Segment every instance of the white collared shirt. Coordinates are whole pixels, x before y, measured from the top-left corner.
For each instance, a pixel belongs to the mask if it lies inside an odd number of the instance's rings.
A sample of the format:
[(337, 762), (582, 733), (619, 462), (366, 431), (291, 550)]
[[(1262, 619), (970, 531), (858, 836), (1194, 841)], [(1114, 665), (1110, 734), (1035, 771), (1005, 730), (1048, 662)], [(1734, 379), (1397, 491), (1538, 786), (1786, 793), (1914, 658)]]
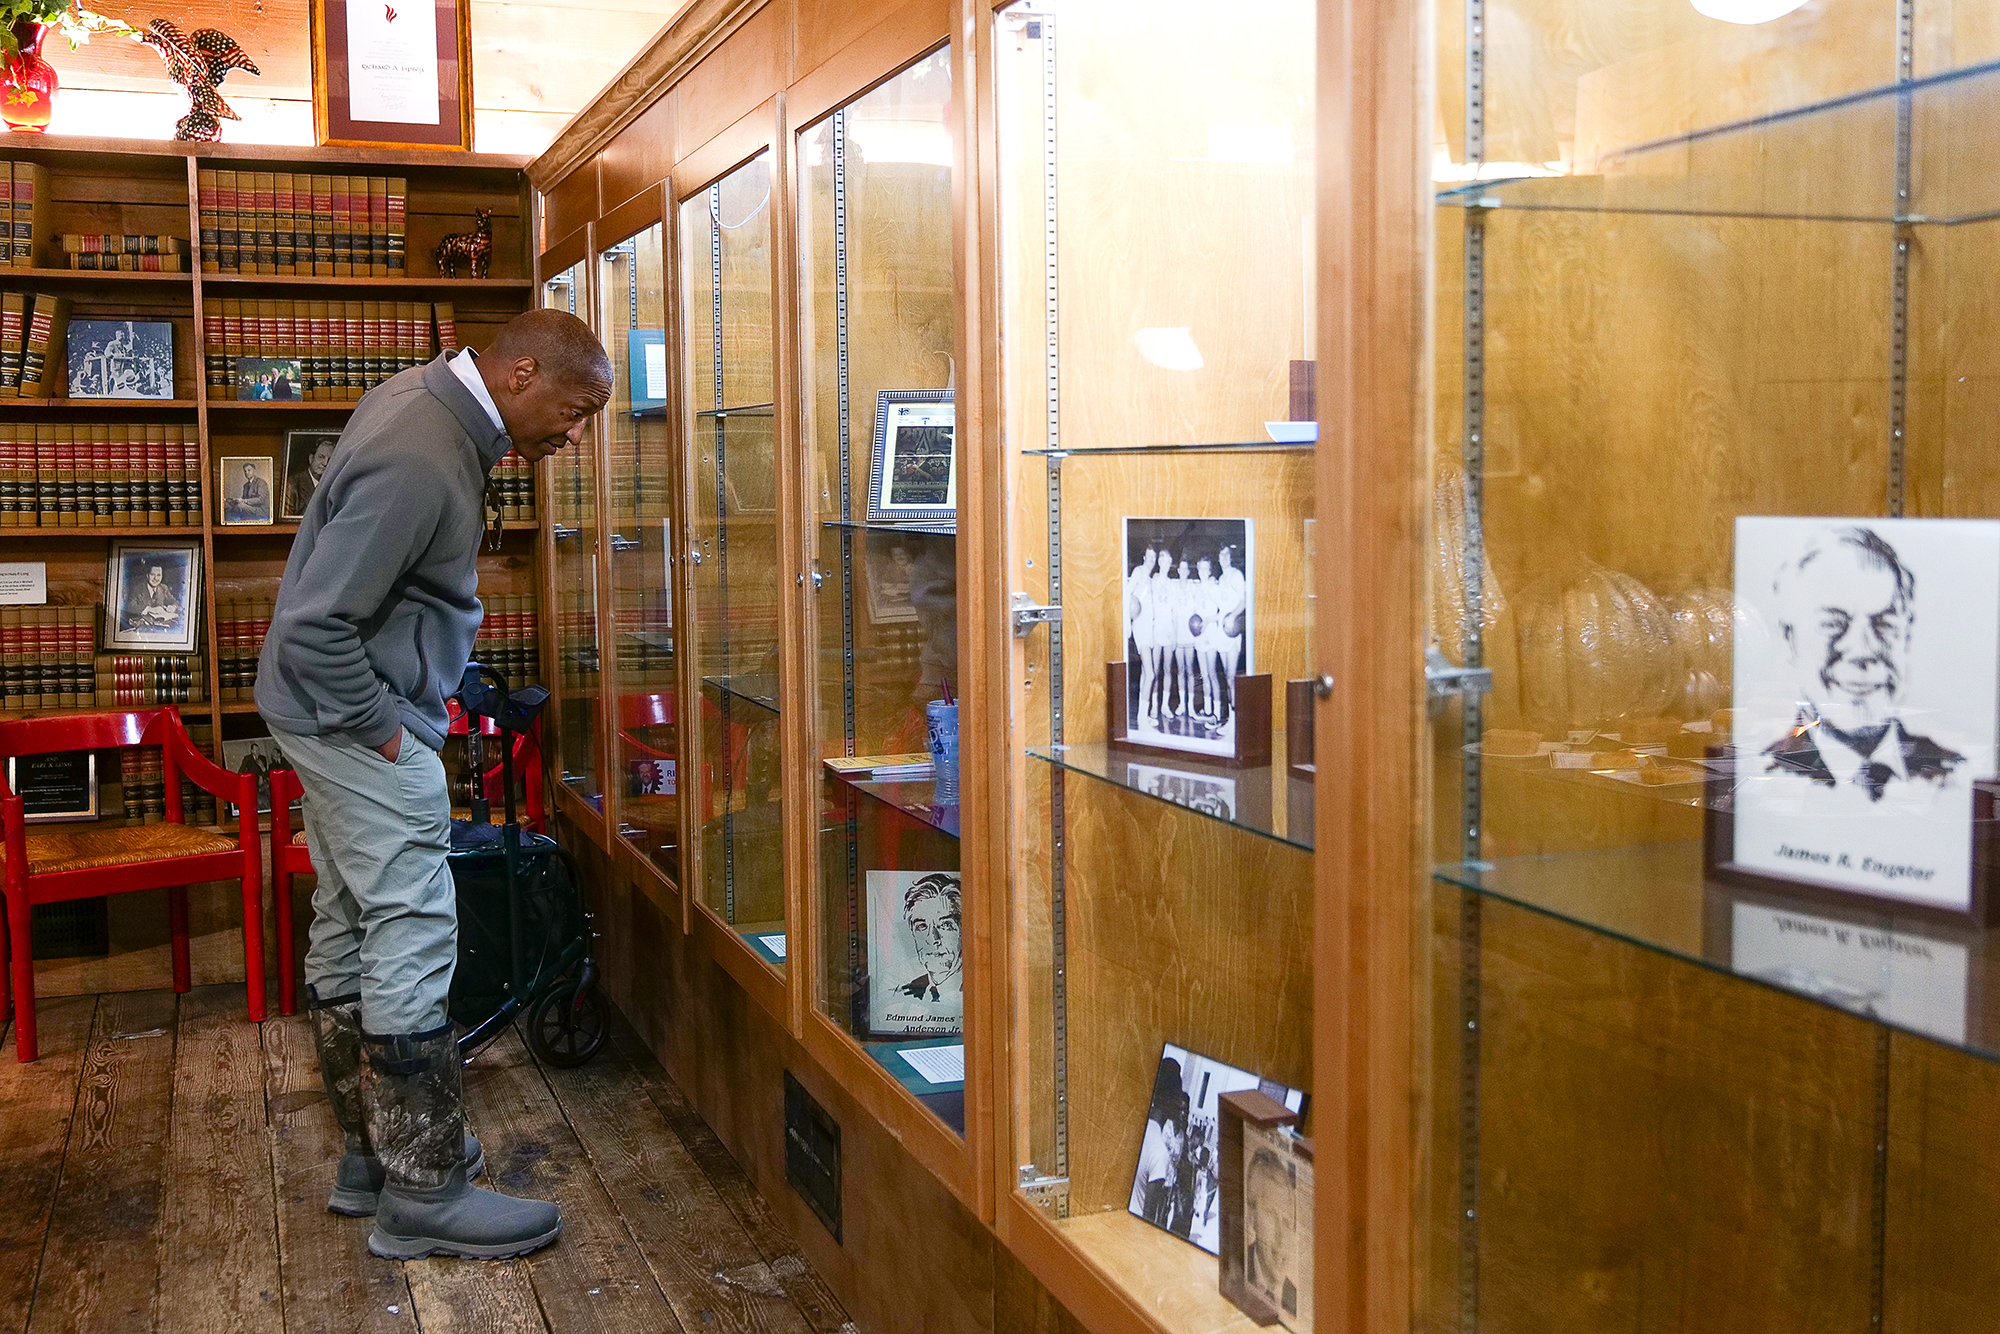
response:
[(496, 404), (476, 365), (477, 355), (472, 349), (466, 348), (448, 359), (447, 364), (480, 404), (491, 420), (496, 430), (506, 436), (506, 429)]

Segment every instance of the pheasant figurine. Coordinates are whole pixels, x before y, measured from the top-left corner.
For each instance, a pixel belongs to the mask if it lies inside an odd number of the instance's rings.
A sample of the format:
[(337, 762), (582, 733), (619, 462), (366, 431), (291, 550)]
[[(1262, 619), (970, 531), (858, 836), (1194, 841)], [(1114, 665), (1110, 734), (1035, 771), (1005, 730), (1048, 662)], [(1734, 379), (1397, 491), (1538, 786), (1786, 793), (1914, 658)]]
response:
[(212, 142), (221, 140), (221, 119), (241, 119), (220, 97), (217, 88), (230, 70), (242, 70), (253, 75), (262, 74), (237, 41), (219, 29), (205, 28), (187, 34), (171, 21), (154, 17), (139, 40), (156, 48), (167, 62), (171, 79), (185, 87), (191, 100), (191, 112), (176, 124), (176, 138), (183, 141)]

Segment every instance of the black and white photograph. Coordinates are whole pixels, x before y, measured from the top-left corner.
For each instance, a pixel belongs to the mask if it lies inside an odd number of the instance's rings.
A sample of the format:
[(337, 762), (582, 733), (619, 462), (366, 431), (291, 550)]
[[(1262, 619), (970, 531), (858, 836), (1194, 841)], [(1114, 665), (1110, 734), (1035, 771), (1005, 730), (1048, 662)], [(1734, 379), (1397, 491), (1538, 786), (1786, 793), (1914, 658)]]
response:
[(2000, 718), (2000, 522), (1938, 519), (1742, 518), (1736, 523), (1735, 588), (1739, 625), (1734, 648), (1734, 866), (1741, 871), (1963, 912), (1972, 908), (1973, 780), (1993, 775)]
[(961, 939), (961, 884), (959, 871), (869, 870), (866, 878), (869, 948), (868, 1025), (873, 1036), (943, 1036), (963, 1034), (963, 957)]
[(274, 523), (273, 508), (272, 462), (268, 456), (223, 457), (219, 462), (219, 489), (222, 499), (222, 523), (227, 526), (244, 525), (266, 525)]
[(1217, 519), (1124, 517), (1125, 585), (1124, 614), (1128, 736), (1133, 742), (1202, 754), (1233, 755), (1236, 747), (1236, 681), (1254, 670), (1254, 607), (1253, 524), (1249, 518)]
[(339, 432), (323, 430), (292, 430), (287, 433), (284, 457), (284, 491), (281, 516), (288, 520), (304, 519), (306, 508), (324, 475), (340, 437)]
[(1162, 1049), (1147, 1113), (1128, 1212), (1215, 1254), (1219, 1254), (1220, 1220), (1219, 1097), (1224, 1093), (1255, 1088), (1293, 1112), (1303, 1112), (1304, 1093), (1167, 1043)]
[(281, 402), (301, 401), (304, 396), (302, 388), (303, 376), (301, 358), (240, 357), (236, 363), (235, 375), (238, 401)]
[[(272, 769), (288, 767), (275, 741), (269, 736), (221, 741), (222, 766), (232, 773), (256, 775), (258, 782), (258, 814), (269, 814), (271, 809), (270, 774)], [(295, 799), (294, 810), (301, 804)]]
[(192, 543), (165, 543), (134, 539), (113, 539), (107, 559), (105, 650), (188, 654), (197, 648), (200, 611), (198, 604), (201, 583), (199, 546)]
[(1232, 779), (1136, 763), (1127, 763), (1126, 785), (1151, 796), (1227, 821), (1233, 821), (1238, 811), (1237, 782)]
[(1243, 1126), (1244, 1277), (1251, 1289), (1278, 1310), (1280, 1325), (1296, 1334), (1310, 1334), (1313, 1329), (1312, 1246), (1313, 1169), (1311, 1157), (1294, 1151), (1293, 1137), (1283, 1127)]
[(71, 399), (174, 399), (174, 325), (169, 321), (71, 319), (67, 327), (67, 394)]
[(869, 522), (927, 521), (936, 522), (956, 519), (955, 407), (952, 389), (921, 391), (879, 391), (868, 502)]

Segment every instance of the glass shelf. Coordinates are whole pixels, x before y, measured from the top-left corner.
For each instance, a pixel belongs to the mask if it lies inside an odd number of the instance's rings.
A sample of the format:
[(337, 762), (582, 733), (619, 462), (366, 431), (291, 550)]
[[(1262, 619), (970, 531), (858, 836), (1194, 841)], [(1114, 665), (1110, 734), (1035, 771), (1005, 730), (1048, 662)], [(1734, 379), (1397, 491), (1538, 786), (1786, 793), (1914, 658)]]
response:
[(695, 416), (700, 419), (724, 418), (740, 416), (755, 417), (771, 417), (775, 415), (775, 408), (773, 403), (761, 403), (696, 411)]
[(931, 777), (876, 780), (827, 771), (827, 776), (954, 839), (960, 838), (960, 812), (957, 806), (942, 806), (934, 803), (935, 781)]
[(2000, 930), (1951, 924), (1935, 916), (1823, 892), (1790, 893), (1767, 885), (1747, 886), (1705, 875), (1700, 841), (1681, 841), (1442, 865), (1433, 870), (1438, 881), (1649, 950), (1868, 1018), (2000, 1062), (2000, 989), (1982, 986), (2000, 956)]
[(1309, 452), (1317, 448), (1316, 441), (1286, 442), (1264, 440), (1260, 441), (1166, 443), (1074, 448), (1023, 448), (1022, 455), (1048, 457), (1075, 457), (1148, 454), (1169, 455), (1220, 453), (1243, 454)]
[(832, 520), (822, 520), (822, 527), (841, 531), (952, 537), (957, 535), (956, 522), (937, 522), (931, 523), (903, 522), (899, 523)]
[(741, 674), (730, 676), (703, 678), (703, 686), (719, 696), (726, 695), (745, 701), (775, 716), (779, 713), (777, 677), (769, 674)]
[(902, 1053), (956, 1049), (962, 1071), (964, 1038), (955, 1036), (896, 1041), (862, 1042), (864, 1051), (915, 1097), (917, 1101), (962, 1137), (965, 1128), (964, 1080), (931, 1082)]
[[(1112, 748), (1102, 742), (1053, 747), (1030, 747), (1028, 755), (1066, 770), (1110, 783), (1240, 829), (1304, 850), (1313, 850), (1313, 783), (1309, 780), (1291, 777), (1282, 765), (1240, 769), (1202, 763), (1195, 756), (1182, 757), (1170, 753)], [(1280, 735), (1274, 741), (1274, 753), (1282, 755), (1285, 739)]]
[[(2000, 63), (1983, 65), (1611, 151), (1596, 160), (1587, 174), (1476, 181), (1439, 191), (1435, 199), (1441, 206), (1607, 213), (1654, 213), (1891, 225), (1901, 222), (1955, 225), (2000, 217), (2000, 188), (1990, 172), (1951, 169), (1954, 163), (1986, 161), (2000, 116)], [(1908, 105), (1912, 161), (1910, 198), (1897, 207), (1896, 147), (1899, 111)]]

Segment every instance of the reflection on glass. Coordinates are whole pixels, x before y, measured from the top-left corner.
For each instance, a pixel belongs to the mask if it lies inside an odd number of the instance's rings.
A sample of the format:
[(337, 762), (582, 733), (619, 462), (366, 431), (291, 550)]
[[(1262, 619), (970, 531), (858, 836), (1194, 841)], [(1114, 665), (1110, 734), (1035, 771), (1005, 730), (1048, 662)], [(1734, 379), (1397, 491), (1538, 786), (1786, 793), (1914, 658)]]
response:
[(675, 633), (669, 553), (673, 548), (675, 519), (671, 504), (671, 424), (666, 415), (668, 382), (663, 227), (658, 223), (601, 253), (599, 275), (600, 329), (614, 369), (614, 388), (608, 411), (611, 478), (611, 641), (617, 695), (613, 715), (613, 773), (619, 794), (617, 807), (621, 835), (678, 884), (680, 873), (678, 822), (680, 772), (674, 664)]
[(949, 51), (940, 49), (800, 133), (802, 295), (808, 315), (806, 401), (816, 509), (814, 627), (820, 663), (814, 726), (822, 769), (820, 876), (823, 968), (814, 1002), (947, 1125), (963, 1134), (963, 1049), (959, 824), (957, 800), (941, 800), (927, 740), (930, 715), (958, 689), (953, 361), (956, 312), (953, 294)]
[[(596, 743), (597, 702), (600, 686), (596, 623), (596, 575), (597, 527), (594, 450), (587, 435), (583, 444), (557, 452), (551, 464), (550, 518), (555, 556), (556, 632), (561, 701), (557, 746), (562, 783), (601, 813), (603, 794)], [(586, 272), (582, 262), (545, 281), (542, 304), (587, 319)]]
[(768, 151), (680, 204), (687, 330), (686, 393), (693, 458), (690, 515), (694, 537), (692, 625), (700, 687), (700, 758), (697, 813), (702, 839), (702, 898), (766, 963), (782, 972), (786, 957), (779, 713), (779, 601), (771, 229), (771, 171)]
[[(1314, 505), (1313, 6), (1301, 0), (1260, 5), (1255, 24), (1216, 25), (1205, 8), (1177, 0), (1145, 11), (1101, 0), (1010, 5), (994, 20), (1007, 440), (1023, 453), (1012, 480), (1019, 588), (1064, 616), (1028, 636), (1018, 743), (1025, 749), (1021, 871), (1009, 898), (1016, 948), (1010, 1041), (1026, 1074), (1013, 1116), (1024, 1132), (1022, 1191), (1056, 1220), (1064, 1237), (1149, 1306), (1220, 1328), (1232, 1317), (1212, 1264), (1185, 1239), (1211, 1236), (1215, 1122), (1198, 1071), (1219, 1066), (1310, 1092), (1313, 863), (1311, 739)], [(1178, 1203), (1134, 1210), (1134, 1157), (1151, 1121), (1159, 1161), (1149, 1161)], [(1163, 1043), (1190, 1059), (1162, 1062)]]

